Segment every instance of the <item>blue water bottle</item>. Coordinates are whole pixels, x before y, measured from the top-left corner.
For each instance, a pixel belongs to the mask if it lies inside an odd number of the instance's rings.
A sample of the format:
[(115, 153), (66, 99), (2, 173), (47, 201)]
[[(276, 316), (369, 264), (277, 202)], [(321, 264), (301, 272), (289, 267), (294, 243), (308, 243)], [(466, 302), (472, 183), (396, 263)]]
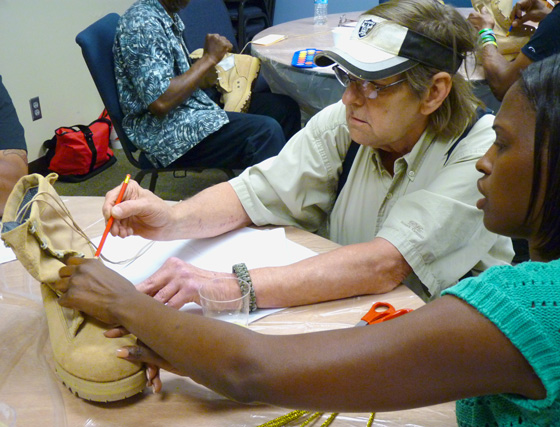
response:
[(328, 0), (314, 0), (314, 25), (327, 25), (327, 14)]

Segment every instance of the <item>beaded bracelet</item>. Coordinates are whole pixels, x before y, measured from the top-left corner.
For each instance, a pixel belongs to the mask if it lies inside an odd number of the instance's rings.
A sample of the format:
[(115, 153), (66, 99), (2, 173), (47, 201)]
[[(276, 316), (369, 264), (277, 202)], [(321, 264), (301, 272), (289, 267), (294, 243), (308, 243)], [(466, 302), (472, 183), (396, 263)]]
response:
[(251, 313), (257, 309), (256, 297), (252, 282), (246, 264), (242, 263), (237, 263), (232, 268), (233, 273), (235, 273), (239, 281), (239, 283), (242, 293), (245, 293), (246, 289), (245, 282), (249, 288), (250, 298), (249, 309)]

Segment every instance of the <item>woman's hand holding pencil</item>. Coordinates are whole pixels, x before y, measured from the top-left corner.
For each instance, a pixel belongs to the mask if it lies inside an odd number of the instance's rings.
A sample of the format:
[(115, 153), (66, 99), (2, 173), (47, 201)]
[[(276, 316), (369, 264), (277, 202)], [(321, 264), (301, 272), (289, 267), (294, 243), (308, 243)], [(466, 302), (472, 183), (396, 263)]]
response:
[[(95, 257), (99, 257), (104, 244), (110, 230), (113, 224), (114, 219), (112, 215), (111, 215), (108, 220), (106, 227), (102, 236), (102, 238), (95, 254)], [(122, 184), (119, 194), (115, 203), (115, 205), (119, 204), (122, 200), (130, 179), (130, 174), (127, 174)]]

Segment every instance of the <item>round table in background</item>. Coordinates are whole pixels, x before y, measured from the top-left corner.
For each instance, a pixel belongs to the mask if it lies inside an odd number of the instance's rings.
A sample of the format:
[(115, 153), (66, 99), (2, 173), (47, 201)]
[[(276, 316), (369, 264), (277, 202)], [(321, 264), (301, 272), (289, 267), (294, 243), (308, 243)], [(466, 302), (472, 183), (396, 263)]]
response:
[[(336, 79), (331, 67), (300, 68), (292, 66), (291, 62), (294, 52), (307, 48), (326, 49), (334, 47), (333, 29), (337, 27), (345, 20), (344, 26), (354, 26), (362, 12), (358, 11), (328, 15), (328, 21), (326, 25), (313, 25), (313, 18), (305, 18), (287, 22), (270, 27), (257, 34), (253, 40), (257, 40), (271, 34), (284, 35), (285, 39), (266, 46), (251, 43), (251, 54), (261, 59), (261, 72), (268, 83), (273, 92), (288, 95), (298, 102), (305, 122), (316, 113), (329, 105), (339, 101), (345, 89)], [(473, 83), (475, 94), (487, 104), (492, 110), (497, 110), (499, 103), (493, 96), (486, 82), (482, 68), (477, 63), (475, 57), (471, 55), (465, 61), (459, 72), (466, 76)], [(459, 12), (466, 17), (474, 9), (470, 8), (458, 8)]]
[(251, 44), (252, 54), (261, 60), (261, 72), (271, 88), (272, 92), (285, 94), (291, 96), (300, 106), (304, 120), (308, 119), (323, 108), (340, 100), (345, 88), (337, 81), (331, 67), (298, 68), (291, 65), (293, 55), (296, 51), (309, 48), (313, 48), (321, 50), (334, 47), (334, 40), (332, 30), (337, 27), (342, 15), (352, 21), (357, 19), (361, 12), (352, 12), (344, 14), (329, 14), (327, 25), (313, 25), (313, 18), (306, 18), (284, 23), (270, 27), (257, 34), (253, 40), (257, 40), (271, 34), (286, 35), (285, 39), (267, 46)]

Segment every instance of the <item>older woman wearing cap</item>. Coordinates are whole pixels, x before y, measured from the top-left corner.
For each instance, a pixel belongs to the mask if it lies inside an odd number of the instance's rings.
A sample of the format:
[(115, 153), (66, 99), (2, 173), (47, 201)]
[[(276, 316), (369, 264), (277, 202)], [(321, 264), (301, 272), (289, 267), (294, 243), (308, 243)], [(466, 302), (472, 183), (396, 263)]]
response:
[[(170, 207), (151, 193), (131, 182), (121, 204), (114, 206), (119, 188), (107, 194), (103, 215), (115, 217), (112, 233), (124, 237), (134, 234), (157, 240), (210, 237), (253, 224), (291, 225), (322, 234), (344, 246), (338, 249), (288, 266), (248, 270), (243, 264), (236, 265), (232, 273), (210, 273), (173, 258), (137, 288), (174, 308), (196, 299), (199, 286), (211, 277), (237, 274), (252, 282), (253, 308), (300, 305), (364, 294), (387, 292), (404, 282), (427, 301), (466, 275), (475, 275), (489, 266), (508, 263), (514, 255), (510, 240), (487, 231), (474, 204), (479, 197), (475, 181), (481, 176), (474, 165), (495, 139), (492, 114), (477, 119), (477, 102), (466, 80), (457, 72), (465, 55), (476, 46), (474, 30), (455, 9), (431, 0), (403, 0), (384, 3), (362, 15), (349, 42), (316, 57), (318, 65), (332, 65), (346, 90), (341, 101), (323, 110), (311, 119), (305, 128), (293, 137), (279, 155), (244, 171), (239, 177), (207, 189), (192, 198)], [(352, 163), (350, 159), (353, 145), (358, 148)]]

